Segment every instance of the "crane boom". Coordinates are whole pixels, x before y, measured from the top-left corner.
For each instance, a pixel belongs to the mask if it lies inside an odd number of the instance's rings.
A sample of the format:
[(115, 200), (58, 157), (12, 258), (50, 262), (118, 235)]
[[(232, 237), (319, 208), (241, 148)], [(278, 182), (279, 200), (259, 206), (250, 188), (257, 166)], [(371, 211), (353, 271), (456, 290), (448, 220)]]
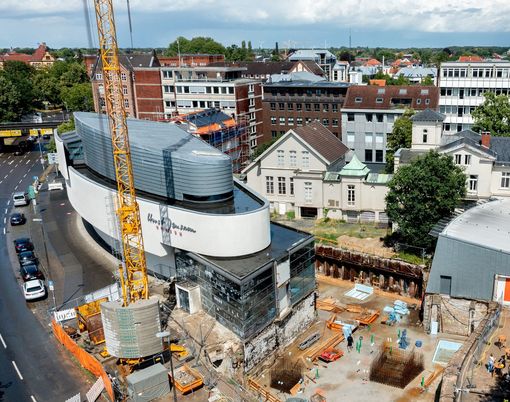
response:
[(106, 109), (108, 117), (112, 143), (112, 147), (118, 194), (117, 214), (120, 227), (122, 251), (125, 271), (121, 263), (120, 269), (124, 306), (137, 300), (148, 298), (148, 285), (145, 255), (142, 235), (140, 213), (136, 198), (125, 109), (122, 88), (122, 84), (112, 0), (94, 0), (96, 18), (99, 37), (99, 43), (103, 74)]

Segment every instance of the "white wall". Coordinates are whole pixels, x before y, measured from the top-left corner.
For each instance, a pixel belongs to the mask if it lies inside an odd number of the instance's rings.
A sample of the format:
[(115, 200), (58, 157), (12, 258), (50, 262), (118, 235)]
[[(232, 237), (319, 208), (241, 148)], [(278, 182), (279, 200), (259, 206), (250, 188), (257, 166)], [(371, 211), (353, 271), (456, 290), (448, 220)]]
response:
[[(159, 256), (165, 256), (169, 253), (165, 245), (206, 255), (220, 257), (235, 257), (255, 253), (267, 247), (270, 243), (270, 225), (268, 204), (250, 213), (230, 215), (225, 214), (219, 215), (202, 213), (161, 204), (138, 197), (142, 226), (144, 245), (147, 252)], [(114, 238), (120, 238), (115, 230), (116, 226), (112, 221), (111, 203), (115, 195), (114, 191), (88, 179), (73, 168), (69, 168), (69, 179), (66, 183), (67, 187), (68, 197), (75, 210), (87, 221), (102, 232)]]

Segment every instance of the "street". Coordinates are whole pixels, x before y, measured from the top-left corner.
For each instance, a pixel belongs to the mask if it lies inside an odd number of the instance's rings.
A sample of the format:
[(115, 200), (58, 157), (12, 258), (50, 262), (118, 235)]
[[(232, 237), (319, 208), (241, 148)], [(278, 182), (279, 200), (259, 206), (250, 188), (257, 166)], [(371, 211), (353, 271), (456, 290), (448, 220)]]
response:
[[(40, 302), (47, 306), (47, 301), (26, 303), (21, 290), (21, 282), (16, 279), (17, 267), (12, 266), (9, 249), (14, 246), (6, 241), (10, 232), (9, 217), (12, 210), (12, 193), (16, 191), (26, 191), (34, 176), (39, 174), (43, 171), (39, 158), (39, 150), (20, 156), (9, 154), (0, 154), (0, 305), (0, 401), (63, 401), (81, 391), (84, 396), (84, 391), (88, 388), (84, 371), (75, 365), (54, 339), (49, 326), (43, 326), (31, 310)], [(44, 251), (36, 247), (36, 253), (43, 262)], [(17, 208), (18, 212), (26, 212), (31, 206)], [(23, 230), (21, 225), (17, 230)], [(23, 234), (30, 237), (30, 233)]]

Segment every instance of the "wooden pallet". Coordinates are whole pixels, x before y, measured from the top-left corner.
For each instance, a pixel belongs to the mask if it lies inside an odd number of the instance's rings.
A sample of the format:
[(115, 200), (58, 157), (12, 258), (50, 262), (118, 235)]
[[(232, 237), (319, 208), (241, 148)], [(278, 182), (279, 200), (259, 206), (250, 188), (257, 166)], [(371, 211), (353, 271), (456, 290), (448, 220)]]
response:
[(323, 351), (328, 348), (333, 347), (344, 340), (344, 337), (342, 333), (338, 333), (329, 338), (323, 342), (315, 346), (310, 348), (306, 354), (306, 358), (312, 361), (318, 358)]

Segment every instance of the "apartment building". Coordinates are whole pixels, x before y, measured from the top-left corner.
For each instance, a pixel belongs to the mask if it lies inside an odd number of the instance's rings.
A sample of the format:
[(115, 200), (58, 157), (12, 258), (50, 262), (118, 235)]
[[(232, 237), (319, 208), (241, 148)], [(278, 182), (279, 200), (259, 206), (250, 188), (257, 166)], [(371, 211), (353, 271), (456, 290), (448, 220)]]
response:
[(262, 118), (262, 96), (261, 81), (241, 78), (242, 73), (247, 68), (234, 66), (177, 67), (168, 67), (164, 66), (160, 68), (163, 93), (163, 107), (165, 119), (170, 119), (180, 114), (186, 114), (210, 108), (216, 108), (234, 117), (239, 121), (243, 120), (247, 124), (251, 150), (257, 146), (258, 138), (261, 134)]
[(193, 67), (198, 66), (206, 66), (212, 63), (223, 62), (225, 61), (225, 56), (222, 54), (181, 54), (174, 56), (158, 56), (161, 66), (180, 67), (180, 66), (184, 67), (189, 66)]
[(445, 134), (460, 132), (471, 128), (473, 123), (472, 113), (476, 107), (483, 103), (484, 99), (483, 94), (488, 91), (498, 94), (510, 95), (510, 62), (498, 60), (487, 60), (483, 61), (475, 59), (468, 61), (445, 62), (441, 64), (439, 80), (440, 91), (439, 110), (445, 117), (443, 127)]
[[(156, 120), (160, 120), (164, 118), (160, 75), (159, 70), (160, 64), (155, 52), (145, 54), (131, 54), (119, 55), (124, 105), (128, 116), (143, 119)], [(87, 72), (91, 78), (94, 102), (94, 107), (96, 112), (106, 112), (106, 107), (104, 89), (104, 84), (101, 61), (97, 55), (86, 55), (84, 60)]]
[(378, 163), (382, 164), (386, 162), (386, 155), (387, 137), (392, 131), (395, 120), (404, 113), (406, 108), (411, 108), (415, 110), (434, 109), (438, 108), (439, 93), (438, 88), (433, 86), (351, 86), (348, 90), (341, 112), (341, 126), (342, 140), (350, 149), (354, 151), (358, 158), (366, 163)]
[(339, 139), (341, 135), (341, 111), (349, 84), (345, 83), (327, 81), (322, 78), (307, 72), (274, 75), (271, 80), (263, 85), (263, 98), (262, 102), (263, 112), (263, 126), (262, 130), (263, 138), (261, 142), (265, 142), (284, 134), (290, 129), (303, 126), (314, 121), (319, 122), (330, 130)]

